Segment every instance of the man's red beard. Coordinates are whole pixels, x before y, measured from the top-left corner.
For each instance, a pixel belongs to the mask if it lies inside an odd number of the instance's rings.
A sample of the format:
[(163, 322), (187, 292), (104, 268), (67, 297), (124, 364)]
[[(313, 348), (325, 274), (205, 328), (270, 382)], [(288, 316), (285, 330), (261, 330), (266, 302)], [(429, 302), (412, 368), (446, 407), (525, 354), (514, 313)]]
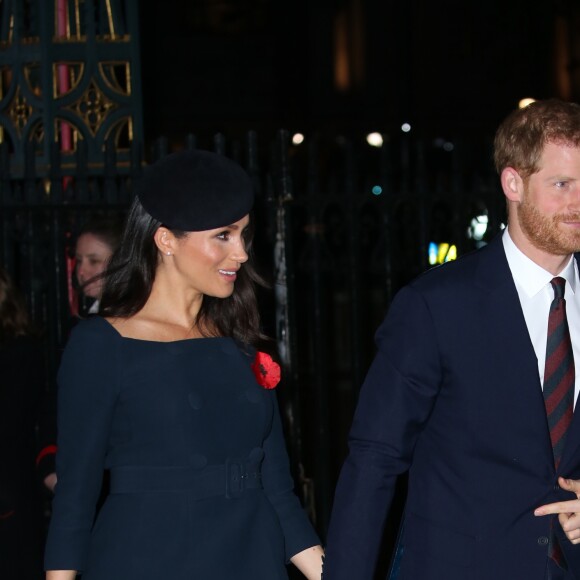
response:
[(580, 223), (580, 213), (557, 214), (553, 216), (545, 216), (534, 206), (526, 201), (526, 196), (520, 204), (517, 216), (521, 229), (536, 248), (554, 255), (566, 255), (580, 251), (580, 227), (576, 229), (570, 228), (567, 232), (558, 226), (563, 222), (575, 222)]

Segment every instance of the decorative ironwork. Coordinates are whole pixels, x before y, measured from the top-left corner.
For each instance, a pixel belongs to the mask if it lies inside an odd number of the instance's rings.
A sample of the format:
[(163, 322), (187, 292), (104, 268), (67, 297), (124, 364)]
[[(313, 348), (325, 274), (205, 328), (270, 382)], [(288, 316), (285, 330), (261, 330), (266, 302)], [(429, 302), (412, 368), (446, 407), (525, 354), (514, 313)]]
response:
[(90, 130), (92, 135), (95, 136), (98, 130), (105, 122), (107, 118), (118, 106), (104, 94), (94, 82), (92, 82), (82, 94), (78, 100), (66, 108), (75, 112)]
[[(143, 157), (142, 111), (138, 51), (139, 32), (136, 0), (51, 0), (43, 1), (21, 0), (17, 2), (0, 2), (0, 144), (5, 143), (9, 154), (9, 173), (16, 178), (24, 175), (27, 148), (34, 151), (36, 169), (45, 175), (49, 174), (54, 163), (59, 163), (72, 174), (75, 170), (78, 147), (83, 142), (83, 155), (92, 174), (97, 175), (103, 171), (106, 156), (113, 147), (118, 172), (130, 173)], [(58, 155), (53, 148), (53, 144), (58, 144)]]
[(121, 62), (103, 62), (98, 65), (99, 67), (100, 77), (110, 90), (124, 96), (131, 96), (131, 86), (130, 67), (127, 66), (127, 63)]
[[(56, 99), (63, 97), (73, 92), (75, 92), (85, 74), (85, 70), (84, 63), (80, 62), (60, 62), (53, 65), (52, 87), (53, 91), (53, 98)], [(66, 88), (60, 81), (59, 76), (62, 72), (63, 67), (66, 75)]]
[(13, 99), (8, 106), (7, 111), (8, 116), (11, 120), (14, 127), (18, 135), (20, 136), (24, 128), (27, 124), (32, 114), (32, 106), (27, 101), (25, 97), (21, 94), (20, 89), (17, 89)]

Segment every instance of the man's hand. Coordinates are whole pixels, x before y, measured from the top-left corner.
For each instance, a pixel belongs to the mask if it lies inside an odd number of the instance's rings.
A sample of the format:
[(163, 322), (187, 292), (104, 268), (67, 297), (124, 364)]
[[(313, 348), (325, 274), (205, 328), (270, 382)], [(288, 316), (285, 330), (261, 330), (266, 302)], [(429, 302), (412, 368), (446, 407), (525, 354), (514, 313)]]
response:
[(558, 481), (560, 487), (566, 491), (570, 491), (576, 494), (577, 499), (543, 505), (534, 511), (534, 515), (539, 516), (543, 516), (553, 514), (558, 514), (559, 521), (566, 535), (572, 544), (580, 544), (580, 480), (565, 479), (560, 477)]

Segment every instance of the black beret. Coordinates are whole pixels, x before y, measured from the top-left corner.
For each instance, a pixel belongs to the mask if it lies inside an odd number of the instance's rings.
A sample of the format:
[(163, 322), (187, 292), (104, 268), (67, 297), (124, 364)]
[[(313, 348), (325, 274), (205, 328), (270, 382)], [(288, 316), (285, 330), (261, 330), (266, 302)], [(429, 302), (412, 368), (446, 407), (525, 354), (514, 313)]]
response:
[(154, 218), (170, 228), (186, 231), (200, 231), (214, 229), (234, 223), (249, 213), (253, 205), (254, 195), (252, 182), (246, 171), (238, 164), (225, 156), (205, 150), (186, 150), (169, 154), (146, 168), (136, 184), (136, 194), (145, 210)]

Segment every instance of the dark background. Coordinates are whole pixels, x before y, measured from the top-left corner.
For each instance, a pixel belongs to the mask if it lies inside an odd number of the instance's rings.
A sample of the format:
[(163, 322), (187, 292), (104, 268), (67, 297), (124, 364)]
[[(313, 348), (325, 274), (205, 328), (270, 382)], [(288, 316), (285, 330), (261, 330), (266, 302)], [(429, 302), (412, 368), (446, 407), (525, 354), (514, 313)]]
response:
[(555, 96), (574, 100), (578, 95), (578, 44), (576, 37), (579, 10), (577, 1), (488, 0), (484, 2), (412, 0), (296, 0), (288, 3), (269, 0), (168, 0), (140, 4), (144, 118), (146, 142), (162, 134), (172, 142), (181, 140), (186, 132), (196, 133), (202, 141), (219, 130), (230, 135), (252, 128), (267, 138), (277, 129), (358, 136), (370, 131), (395, 132), (404, 121), (412, 124), (413, 130), (434, 138), (489, 136), (502, 118), (524, 97), (543, 98)]

